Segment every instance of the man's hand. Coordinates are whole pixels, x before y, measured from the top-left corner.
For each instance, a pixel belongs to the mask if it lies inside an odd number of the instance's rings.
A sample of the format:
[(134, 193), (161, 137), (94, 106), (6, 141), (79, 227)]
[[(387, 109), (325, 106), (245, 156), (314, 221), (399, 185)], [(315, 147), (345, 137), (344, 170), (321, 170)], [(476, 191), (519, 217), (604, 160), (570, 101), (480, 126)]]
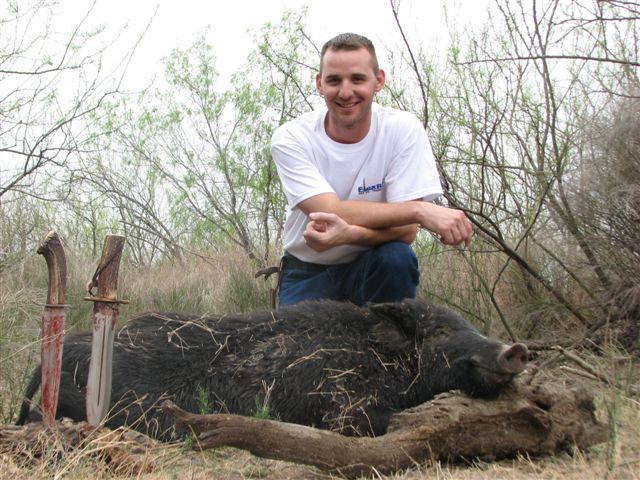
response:
[(473, 231), (472, 225), (465, 213), (461, 210), (444, 207), (427, 202), (421, 202), (422, 211), (419, 219), (420, 225), (438, 235), (443, 243), (447, 245), (458, 245), (464, 242), (466, 246), (470, 245)]
[(303, 235), (306, 244), (315, 251), (322, 252), (336, 246), (344, 244), (353, 243), (354, 229), (358, 228), (347, 223), (340, 217), (332, 213), (314, 212), (309, 214), (309, 222)]

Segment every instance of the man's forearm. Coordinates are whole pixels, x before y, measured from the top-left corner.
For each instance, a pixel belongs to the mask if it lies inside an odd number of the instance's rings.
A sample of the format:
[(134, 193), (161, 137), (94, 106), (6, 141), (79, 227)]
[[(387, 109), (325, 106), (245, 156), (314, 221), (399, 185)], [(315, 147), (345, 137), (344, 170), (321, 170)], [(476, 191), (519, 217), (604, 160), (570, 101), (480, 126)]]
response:
[(463, 211), (444, 207), (423, 201), (411, 201), (392, 203), (357, 201), (352, 200), (342, 201), (332, 192), (315, 196), (301, 202), (298, 206), (305, 214), (309, 215), (315, 212), (322, 212), (334, 214), (343, 219), (346, 223), (372, 229), (380, 229), (417, 224), (440, 236), (443, 243), (449, 245), (470, 244), (472, 235), (472, 228), (471, 223)]
[(347, 223), (373, 229), (381, 229), (391, 227), (396, 227), (419, 223), (419, 208), (416, 202), (399, 202), (395, 203), (360, 201), (356, 200), (340, 200), (333, 194), (321, 194), (306, 200), (298, 206), (304, 213), (321, 212), (333, 213), (344, 219)]
[(319, 212), (314, 212), (309, 215), (309, 221), (303, 234), (307, 245), (311, 248), (319, 252), (341, 245), (351, 245), (374, 246), (397, 240), (410, 244), (415, 238), (418, 226), (416, 224), (382, 229), (372, 229), (356, 225), (348, 224), (345, 220), (333, 213)]
[(351, 243), (364, 246), (375, 246), (393, 241), (401, 241), (410, 245), (415, 240), (418, 228), (417, 224), (411, 224), (398, 227), (394, 227), (375, 229), (359, 226), (354, 226), (356, 233)]

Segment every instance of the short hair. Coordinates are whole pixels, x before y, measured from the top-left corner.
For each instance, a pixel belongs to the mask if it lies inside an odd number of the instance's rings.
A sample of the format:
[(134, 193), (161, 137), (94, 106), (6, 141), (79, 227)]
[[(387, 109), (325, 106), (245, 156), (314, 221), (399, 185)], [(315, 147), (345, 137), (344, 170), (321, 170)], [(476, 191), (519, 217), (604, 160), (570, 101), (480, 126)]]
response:
[(320, 62), (320, 73), (322, 70), (322, 63), (325, 53), (329, 50), (348, 50), (346, 51), (357, 50), (363, 48), (367, 50), (371, 55), (373, 71), (377, 74), (379, 70), (379, 66), (374, 45), (368, 38), (358, 34), (352, 33), (342, 33), (332, 38), (325, 43), (321, 49)]

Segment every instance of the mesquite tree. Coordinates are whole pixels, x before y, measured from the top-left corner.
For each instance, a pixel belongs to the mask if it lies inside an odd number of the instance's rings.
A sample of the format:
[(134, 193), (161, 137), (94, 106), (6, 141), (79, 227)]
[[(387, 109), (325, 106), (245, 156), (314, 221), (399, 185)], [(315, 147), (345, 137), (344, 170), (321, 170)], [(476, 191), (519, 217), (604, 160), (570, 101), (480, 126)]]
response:
[[(406, 45), (407, 63), (418, 83), (424, 105), (418, 113), (429, 112), (425, 118), (447, 186), (449, 203), (467, 209), (478, 233), (474, 249), (465, 256), (472, 263), (474, 251), (490, 248), (502, 253), (502, 265), (489, 271), (472, 264), (471, 272), (482, 276), (481, 295), (488, 298), (508, 327), (502, 305), (514, 305), (514, 278), (521, 284), (518, 301), (529, 306), (537, 304), (537, 325), (543, 328), (546, 319), (555, 319), (565, 310), (587, 336), (597, 329), (607, 312), (612, 276), (620, 276), (612, 270), (592, 229), (576, 209), (575, 185), (586, 180), (583, 163), (587, 128), (618, 95), (629, 96), (630, 85), (638, 85), (638, 4), (631, 2), (564, 2), (553, 0), (518, 3), (496, 0), (488, 21), (482, 30), (454, 37), (446, 63), (427, 62), (419, 46)], [(399, 4), (391, 1), (393, 14), (398, 18)]]
[[(6, 267), (20, 262), (64, 209), (54, 204), (66, 199), (74, 187), (59, 182), (65, 168), (73, 162), (74, 155), (87, 147), (87, 142), (97, 132), (87, 127), (86, 120), (97, 112), (104, 101), (118, 93), (126, 62), (108, 69), (103, 60), (106, 45), (114, 42), (109, 33), (88, 25), (93, 19), (94, 4), (87, 5), (86, 10), (65, 14), (55, 2), (37, 1), (3, 2), (0, 6), (0, 164), (0, 272)], [(132, 52), (128, 51), (121, 57), (126, 59)]]

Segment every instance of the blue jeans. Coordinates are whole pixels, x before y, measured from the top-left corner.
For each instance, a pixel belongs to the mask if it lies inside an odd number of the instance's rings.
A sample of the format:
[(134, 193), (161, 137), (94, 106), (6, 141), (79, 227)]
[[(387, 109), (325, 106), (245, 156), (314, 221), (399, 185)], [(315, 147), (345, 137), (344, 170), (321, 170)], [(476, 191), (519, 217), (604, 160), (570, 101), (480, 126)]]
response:
[(408, 244), (397, 241), (380, 245), (363, 253), (351, 263), (319, 267), (310, 263), (308, 267), (283, 268), (281, 274), (279, 300), (279, 305), (290, 305), (305, 300), (329, 299), (343, 301), (348, 301), (361, 306), (371, 303), (393, 302), (408, 298), (415, 298), (419, 277), (418, 262), (415, 254)]

